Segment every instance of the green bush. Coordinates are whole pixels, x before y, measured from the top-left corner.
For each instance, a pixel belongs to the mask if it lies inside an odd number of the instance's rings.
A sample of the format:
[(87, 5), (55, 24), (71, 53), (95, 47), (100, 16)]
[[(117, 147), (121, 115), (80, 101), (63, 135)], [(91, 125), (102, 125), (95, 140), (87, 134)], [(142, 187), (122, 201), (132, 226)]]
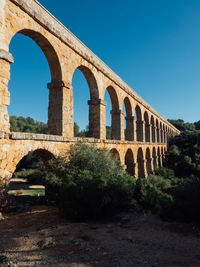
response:
[(153, 212), (154, 213), (164, 214), (166, 212), (170, 209), (173, 202), (173, 197), (169, 194), (164, 191), (167, 191), (170, 187), (169, 179), (167, 183), (163, 177), (159, 176), (153, 176), (153, 175), (147, 179), (143, 178), (139, 178), (136, 183), (135, 191), (134, 193), (134, 197), (138, 202), (144, 210)]
[(173, 193), (174, 198), (174, 202), (172, 207), (171, 208), (169, 216), (174, 219), (181, 221), (189, 222), (196, 221), (200, 222), (200, 177), (195, 177), (191, 178), (191, 177), (187, 179), (183, 179), (181, 183), (176, 187)]
[(99, 149), (93, 146), (89, 146), (81, 143), (76, 144), (70, 149), (68, 161), (61, 158), (51, 160), (48, 168), (44, 173), (46, 188), (52, 192), (58, 205), (66, 216), (77, 219), (88, 219), (110, 214), (124, 209), (131, 203), (135, 186), (135, 179), (127, 174), (119, 162), (114, 159), (111, 153), (104, 149)]

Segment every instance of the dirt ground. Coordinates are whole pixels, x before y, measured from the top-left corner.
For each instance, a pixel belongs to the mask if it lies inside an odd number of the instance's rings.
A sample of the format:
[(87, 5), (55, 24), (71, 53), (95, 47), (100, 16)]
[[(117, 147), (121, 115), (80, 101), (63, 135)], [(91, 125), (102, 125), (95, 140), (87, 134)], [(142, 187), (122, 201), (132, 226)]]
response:
[(189, 224), (180, 224), (173, 222), (164, 222), (158, 217), (151, 215), (145, 215), (141, 213), (125, 213), (103, 221), (83, 222), (71, 222), (61, 217), (58, 211), (55, 207), (42, 205), (29, 208), (31, 209), (21, 212), (9, 213), (1, 218), (0, 223), (0, 266), (66, 266), (81, 267), (98, 266), (102, 267), (131, 266), (200, 266), (200, 227)]

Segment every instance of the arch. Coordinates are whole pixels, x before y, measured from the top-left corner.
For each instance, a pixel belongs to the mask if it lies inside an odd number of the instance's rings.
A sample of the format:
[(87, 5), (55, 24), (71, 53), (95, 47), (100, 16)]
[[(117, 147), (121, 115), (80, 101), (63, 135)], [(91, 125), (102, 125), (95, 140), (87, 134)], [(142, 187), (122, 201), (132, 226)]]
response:
[(166, 126), (167, 125), (163, 124), (163, 131), (164, 135), (163, 142), (166, 143), (167, 143), (167, 136), (166, 138), (167, 135), (166, 130)]
[(26, 36), (30, 38), (40, 47), (44, 54), (48, 62), (51, 74), (52, 82), (55, 82), (62, 81), (62, 71), (60, 62), (57, 54), (54, 48), (47, 38), (44, 36), (39, 32), (29, 29), (22, 29), (20, 30), (14, 34), (12, 38), (14, 37), (14, 35), (18, 33)]
[(147, 147), (146, 152), (146, 167), (147, 173), (149, 176), (152, 172), (151, 161), (151, 156), (149, 147)]
[(156, 119), (156, 123), (157, 135), (157, 143), (161, 142), (160, 141), (160, 131), (159, 126), (158, 119)]
[(90, 99), (98, 100), (99, 98), (99, 91), (96, 79), (92, 71), (87, 67), (83, 65), (79, 65), (74, 71), (72, 76), (72, 80), (73, 78), (74, 73), (76, 70), (76, 69), (80, 70), (83, 75), (85, 78), (88, 84), (88, 86), (90, 90)]
[(153, 115), (151, 115), (151, 125), (152, 129), (151, 127), (152, 135), (152, 142), (155, 143), (155, 129), (156, 131), (154, 119)]
[(114, 148), (110, 150), (110, 152), (117, 161), (120, 161), (120, 157), (119, 153), (117, 149)]
[(125, 155), (125, 160), (126, 170), (130, 175), (134, 176), (135, 174), (135, 169), (134, 158), (133, 153), (131, 149), (128, 149)]
[[(107, 89), (106, 89), (109, 95), (111, 100), (112, 110), (110, 111), (111, 115), (111, 139), (120, 140), (121, 138), (121, 110), (119, 110), (119, 102), (118, 97), (116, 91), (112, 86), (108, 86)], [(104, 94), (104, 98), (105, 100), (105, 96)], [(106, 94), (106, 91), (105, 92)]]
[[(100, 113), (99, 104), (100, 106), (99, 97), (99, 91), (96, 79), (92, 71), (87, 67), (83, 65), (79, 65), (74, 71), (73, 75), (72, 76), (72, 80), (75, 75), (75, 71), (78, 70), (82, 73), (87, 83), (89, 90), (89, 95), (90, 99), (85, 99), (85, 103), (86, 105), (88, 101), (89, 108), (88, 125), (88, 129), (87, 136), (89, 137), (100, 138)], [(75, 97), (73, 97), (73, 103), (77, 102), (76, 101)], [(73, 115), (73, 117), (75, 113), (74, 111)]]
[(43, 148), (38, 148), (34, 150), (31, 150), (25, 153), (19, 157), (17, 159), (16, 166), (15, 164), (14, 170), (15, 172), (15, 168), (16, 170), (20, 162), (24, 159), (30, 154), (34, 154), (41, 158), (43, 162), (46, 162), (53, 158), (55, 158), (54, 154), (48, 150)]
[(163, 125), (161, 121), (160, 124), (160, 142), (163, 143)]
[(156, 150), (154, 146), (153, 148), (152, 156), (153, 160), (153, 167), (154, 171), (158, 166), (157, 165), (157, 159)]
[[(51, 81), (46, 81), (48, 82), (49, 93), (48, 116), (48, 131), (50, 134), (61, 135), (63, 134), (63, 123), (62, 125), (63, 108), (62, 104), (64, 83), (62, 80), (62, 71), (61, 66), (58, 55), (53, 46), (48, 39), (39, 32), (29, 29), (21, 29), (15, 33), (10, 40), (10, 44), (13, 38), (17, 34), (21, 34), (30, 38), (39, 46), (46, 58), (49, 66), (51, 77)], [(60, 105), (55, 105), (55, 98), (56, 96), (56, 101)], [(56, 94), (54, 93), (56, 88)]]
[(138, 177), (145, 177), (144, 164), (144, 160), (143, 151), (141, 147), (140, 147), (137, 152), (137, 156), (138, 172)]
[(158, 164), (158, 168), (161, 168), (162, 167), (161, 156), (160, 150), (159, 146), (157, 150)]
[(144, 114), (145, 129), (145, 142), (150, 142), (150, 130), (149, 117), (147, 111), (145, 111)]
[(139, 105), (137, 105), (135, 109), (136, 123), (136, 131), (137, 141), (142, 142), (143, 142), (143, 129), (142, 114), (141, 109)]
[[(18, 161), (15, 167), (13, 174), (13, 176), (15, 172), (23, 172), (23, 170), (38, 170), (38, 165), (39, 163), (39, 167), (43, 161), (44, 166), (47, 166), (50, 159), (54, 158), (54, 155), (49, 151), (45, 149), (39, 149), (41, 148), (34, 150), (30, 151), (25, 155), (20, 155), (20, 158), (18, 158)], [(28, 193), (27, 197), (30, 198), (29, 194), (32, 192), (30, 184), (32, 184), (43, 185), (42, 189), (40, 186), (39, 190), (45, 190), (44, 195), (42, 194), (43, 197), (48, 195), (48, 197), (53, 196), (54, 196), (55, 192), (50, 192), (49, 189), (51, 187), (46, 187), (46, 186), (40, 176), (39, 176), (36, 171), (36, 176), (34, 176), (34, 171), (32, 174), (31, 180), (28, 180), (28, 183), (21, 187), (22, 191), (25, 187)], [(10, 181), (9, 187), (11, 191), (12, 189), (13, 184), (17, 184), (16, 183), (20, 185), (20, 182), (14, 179)], [(15, 197), (20, 197), (15, 194)], [(36, 196), (34, 197), (33, 195), (34, 199)]]
[(124, 105), (126, 110), (126, 118), (125, 116), (126, 121), (125, 138), (125, 140), (133, 141), (134, 139), (134, 120), (132, 114), (132, 109), (130, 101), (128, 97), (125, 97), (124, 101)]

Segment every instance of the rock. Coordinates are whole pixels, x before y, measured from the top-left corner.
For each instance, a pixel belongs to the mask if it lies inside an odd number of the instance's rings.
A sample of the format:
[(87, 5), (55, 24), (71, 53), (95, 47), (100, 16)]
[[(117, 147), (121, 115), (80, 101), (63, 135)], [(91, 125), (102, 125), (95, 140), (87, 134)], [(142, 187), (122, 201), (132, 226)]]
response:
[(4, 218), (1, 212), (0, 213), (0, 220), (4, 220)]
[(42, 249), (48, 248), (52, 247), (56, 245), (55, 242), (54, 242), (52, 237), (49, 237), (45, 238), (46, 239), (40, 241), (37, 243), (38, 247), (40, 247)]

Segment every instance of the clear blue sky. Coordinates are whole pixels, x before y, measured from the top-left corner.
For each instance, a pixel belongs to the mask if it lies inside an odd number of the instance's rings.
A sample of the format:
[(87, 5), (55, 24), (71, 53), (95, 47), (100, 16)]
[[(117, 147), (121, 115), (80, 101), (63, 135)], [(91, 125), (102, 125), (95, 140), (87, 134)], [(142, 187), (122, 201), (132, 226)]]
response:
[[(181, 118), (188, 122), (200, 121), (200, 0), (194, 0), (100, 0), (77, 0), (71, 1), (57, 0), (39, 0), (43, 5), (98, 56), (144, 99), (164, 117), (176, 119)], [(48, 91), (46, 85), (50, 80), (49, 68), (45, 57), (38, 46), (30, 39), (21, 35), (16, 35), (11, 42), (10, 51), (16, 60), (11, 69), (11, 80), (9, 84), (9, 89), (11, 93), (11, 104), (9, 108), (9, 115), (31, 116), (37, 120), (47, 121)], [(82, 128), (88, 123), (88, 108), (89, 90), (82, 75), (77, 70), (73, 78), (75, 119)], [(110, 100), (107, 95), (108, 109)]]

